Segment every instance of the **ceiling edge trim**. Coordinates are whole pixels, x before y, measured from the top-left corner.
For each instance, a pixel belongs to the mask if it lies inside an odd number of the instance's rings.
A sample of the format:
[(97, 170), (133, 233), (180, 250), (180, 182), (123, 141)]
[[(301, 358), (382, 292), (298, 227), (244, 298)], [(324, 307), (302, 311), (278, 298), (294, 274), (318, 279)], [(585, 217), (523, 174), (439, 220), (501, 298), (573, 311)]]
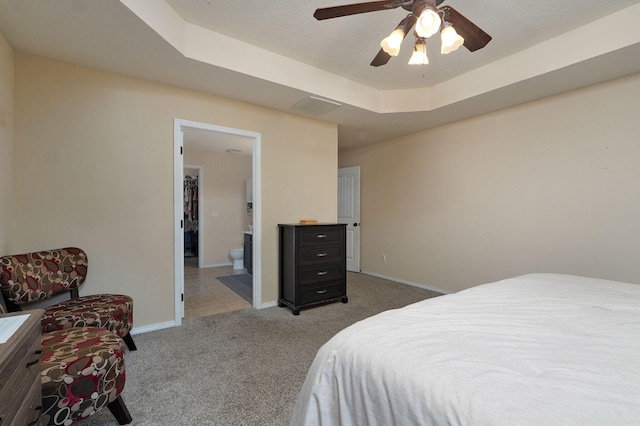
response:
[[(163, 0), (144, 2), (133, 0), (119, 0), (184, 56), (201, 62), (328, 98), (350, 105), (377, 113), (395, 113), (431, 111), (579, 63), (640, 42), (640, 32), (635, 28), (640, 19), (640, 4), (632, 6), (544, 42), (444, 82), (427, 88), (392, 90), (379, 90), (218, 33), (187, 22)], [(593, 34), (615, 34), (617, 37), (593, 37)]]
[(176, 49), (180, 52), (184, 54), (186, 45), (185, 34), (185, 22), (178, 13), (163, 0), (147, 1), (142, 2), (137, 0), (120, 0), (120, 2), (130, 10)]
[[(408, 94), (409, 90), (400, 91), (387, 91), (382, 93), (381, 112), (389, 113), (431, 111), (505, 87), (557, 71), (640, 43), (640, 31), (637, 31), (637, 22), (640, 22), (640, 4), (630, 7), (509, 56), (444, 82), (430, 87), (427, 95), (424, 89), (412, 90), (418, 95), (413, 97)], [(615, 37), (593, 37), (594, 34), (615, 34)]]

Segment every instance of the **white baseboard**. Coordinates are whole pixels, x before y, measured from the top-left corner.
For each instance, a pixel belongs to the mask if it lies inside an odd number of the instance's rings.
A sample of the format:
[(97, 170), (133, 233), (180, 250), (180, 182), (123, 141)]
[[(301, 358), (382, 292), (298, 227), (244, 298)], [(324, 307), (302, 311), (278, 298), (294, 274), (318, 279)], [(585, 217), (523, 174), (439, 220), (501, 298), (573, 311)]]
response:
[(423, 284), (405, 280), (390, 276), (383, 275), (368, 271), (362, 270), (361, 273), (373, 276), (380, 278), (389, 280), (416, 287), (444, 294), (449, 294), (453, 292), (446, 290), (439, 288), (430, 286)]
[(278, 301), (269, 301), (271, 302), (262, 303), (260, 307), (257, 309), (263, 309), (268, 308), (275, 307), (278, 305), (277, 302)]
[[(360, 273), (397, 282), (408, 285), (440, 293), (447, 294), (452, 293), (449, 291), (419, 283), (418, 283), (376, 273), (363, 270)], [(169, 322), (159, 323), (141, 327), (137, 327), (131, 330), (131, 334), (135, 335), (167, 328), (176, 327), (176, 321), (167, 321)], [(278, 301), (270, 301), (262, 304), (258, 309), (264, 309), (278, 306)], [(210, 268), (216, 266), (211, 264)], [(227, 266), (225, 265), (216, 265), (219, 266)], [(230, 263), (226, 265), (232, 265)]]
[[(136, 327), (131, 330), (131, 335), (135, 335), (150, 332), (173, 327), (177, 326), (176, 321), (169, 321), (167, 322), (154, 324), (146, 326), (140, 327)], [(277, 306), (277, 301), (270, 301), (272, 302), (263, 303), (259, 309), (263, 309)]]
[(203, 265), (202, 268), (209, 268), (227, 266), (231, 266), (234, 264), (230, 262), (226, 262), (226, 263), (213, 264), (207, 265)]
[(176, 321), (169, 321), (162, 323), (154, 324), (146, 326), (133, 328), (130, 333), (133, 335), (135, 335), (148, 332), (155, 331), (167, 328), (176, 327)]

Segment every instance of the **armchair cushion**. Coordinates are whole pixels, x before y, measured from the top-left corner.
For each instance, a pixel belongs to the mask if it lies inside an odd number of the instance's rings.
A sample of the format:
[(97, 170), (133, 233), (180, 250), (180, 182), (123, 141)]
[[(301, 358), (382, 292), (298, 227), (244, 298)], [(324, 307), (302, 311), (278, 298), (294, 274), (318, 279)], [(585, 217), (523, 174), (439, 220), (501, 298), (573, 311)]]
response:
[(124, 342), (115, 334), (107, 330), (89, 327), (80, 327), (56, 331), (42, 335), (42, 351), (41, 374), (43, 410), (42, 422), (46, 425), (70, 425), (93, 414), (98, 410), (117, 400), (120, 396), (125, 384), (126, 374), (124, 360)]
[(104, 328), (116, 333), (119, 337), (123, 337), (130, 333), (133, 322), (133, 299), (127, 295), (109, 294), (96, 294), (72, 299), (47, 307), (41, 322), (43, 333), (73, 327), (93, 327)]

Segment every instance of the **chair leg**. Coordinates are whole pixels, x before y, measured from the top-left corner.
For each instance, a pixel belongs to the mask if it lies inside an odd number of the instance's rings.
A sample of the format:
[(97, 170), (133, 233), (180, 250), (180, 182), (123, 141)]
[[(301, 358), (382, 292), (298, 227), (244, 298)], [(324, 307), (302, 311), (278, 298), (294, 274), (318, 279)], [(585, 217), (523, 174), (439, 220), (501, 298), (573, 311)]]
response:
[(137, 348), (129, 332), (128, 334), (123, 337), (123, 339), (127, 346), (130, 351), (138, 350), (137, 349)]
[(3, 293), (3, 299), (5, 307), (7, 312), (11, 313), (14, 312), (18, 312), (22, 311), (22, 307), (19, 305), (17, 305), (10, 301), (5, 298)]
[(125, 404), (120, 395), (116, 399), (107, 405), (107, 406), (114, 417), (120, 425), (125, 425), (131, 423), (132, 418)]

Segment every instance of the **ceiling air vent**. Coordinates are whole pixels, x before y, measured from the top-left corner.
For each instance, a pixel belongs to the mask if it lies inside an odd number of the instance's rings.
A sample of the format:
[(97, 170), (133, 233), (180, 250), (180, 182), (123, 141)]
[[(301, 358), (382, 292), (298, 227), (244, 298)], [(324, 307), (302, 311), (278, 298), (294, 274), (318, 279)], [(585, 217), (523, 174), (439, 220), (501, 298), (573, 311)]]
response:
[(317, 115), (321, 115), (329, 112), (341, 106), (341, 104), (337, 102), (326, 99), (321, 98), (314, 96), (309, 96), (309, 97), (298, 102), (292, 106), (292, 109), (306, 112)]

